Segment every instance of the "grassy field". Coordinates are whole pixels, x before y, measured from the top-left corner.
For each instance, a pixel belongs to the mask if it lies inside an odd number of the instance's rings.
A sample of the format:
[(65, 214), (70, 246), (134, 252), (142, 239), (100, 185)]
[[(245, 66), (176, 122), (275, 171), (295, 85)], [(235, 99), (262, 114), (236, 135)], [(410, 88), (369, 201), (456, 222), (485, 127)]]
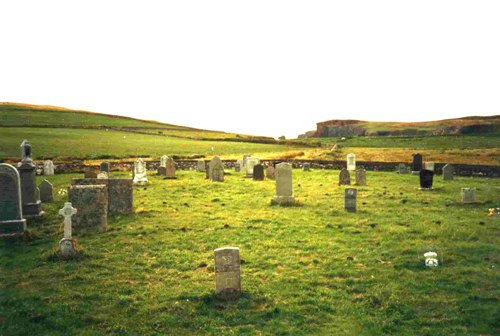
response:
[[(368, 186), (358, 188), (358, 213), (346, 213), (343, 208), (343, 187), (337, 186), (338, 171), (294, 171), (294, 193), (301, 206), (284, 208), (269, 205), (274, 192), (274, 181), (254, 182), (235, 172), (227, 176), (225, 183), (212, 183), (204, 179), (204, 173), (180, 170), (176, 181), (150, 176), (151, 186), (133, 191), (137, 213), (109, 218), (110, 232), (90, 233), (76, 237), (85, 254), (81, 259), (67, 262), (55, 261), (49, 257), (62, 235), (62, 219), (57, 214), (67, 197), (57, 195), (55, 203), (43, 205), (48, 217), (44, 221), (29, 228), (38, 238), (30, 242), (0, 241), (0, 335), (253, 335), (498, 335), (500, 328), (499, 281), (500, 241), (499, 218), (486, 217), (487, 208), (500, 206), (500, 180), (473, 178), (457, 178), (446, 183), (436, 176), (433, 192), (419, 192), (417, 176), (368, 172)], [(237, 304), (221, 304), (214, 299), (214, 273), (213, 248), (236, 245), (241, 250), (243, 296)], [(459, 199), (461, 186), (477, 187), (478, 204), (460, 205)], [(442, 264), (436, 269), (424, 268), (423, 253), (431, 249), (438, 252)], [(73, 174), (48, 177), (57, 190), (66, 188)]]

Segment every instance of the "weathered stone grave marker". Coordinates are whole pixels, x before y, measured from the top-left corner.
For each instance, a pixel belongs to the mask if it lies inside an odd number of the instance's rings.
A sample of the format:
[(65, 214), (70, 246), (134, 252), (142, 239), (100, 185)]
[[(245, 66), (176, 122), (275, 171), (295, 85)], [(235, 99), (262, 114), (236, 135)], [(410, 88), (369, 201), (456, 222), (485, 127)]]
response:
[(304, 163), (303, 166), (303, 171), (310, 171), (310, 163)]
[(167, 160), (170, 158), (166, 155), (164, 155), (160, 157), (160, 167), (166, 167), (167, 165)]
[(350, 174), (348, 170), (344, 168), (342, 168), (339, 174), (339, 185), (350, 185)]
[(271, 165), (266, 168), (266, 177), (269, 179), (274, 180), (275, 178), (275, 168)]
[(413, 155), (412, 170), (412, 174), (417, 174), (421, 169), (422, 171), (422, 155), (418, 153), (414, 154)]
[(276, 181), (276, 193), (273, 199), (273, 204), (286, 205), (291, 205), (295, 204), (295, 199), (293, 195), (292, 172), (292, 165), (285, 162), (276, 165), (275, 175)]
[(198, 160), (197, 163), (197, 171), (200, 172), (205, 172), (206, 168), (206, 164), (204, 160)]
[(462, 203), (466, 204), (467, 203), (475, 203), (476, 201), (476, 189), (474, 188), (461, 188), (461, 199)]
[(138, 158), (134, 163), (134, 173), (133, 184), (140, 185), (144, 185), (148, 184), (147, 173), (146, 164), (142, 158)]
[(110, 171), (110, 163), (108, 162), (101, 162), (100, 167), (100, 171), (103, 172), (109, 173)]
[(433, 184), (433, 180), (434, 172), (429, 170), (423, 169), (421, 169), (419, 174), (420, 178), (420, 189), (424, 190), (431, 189)]
[(356, 169), (356, 158), (355, 154), (351, 153), (347, 155), (347, 170), (350, 171), (355, 171)]
[(355, 175), (355, 184), (359, 186), (366, 186), (366, 170), (362, 168), (358, 169), (357, 168)]
[(454, 171), (454, 167), (450, 164), (446, 164), (443, 168), (442, 170), (443, 174), (443, 180), (453, 180), (454, 176), (453, 177)]
[(53, 192), (53, 187), (51, 183), (47, 180), (43, 180), (39, 186), (40, 194), (40, 199), (42, 203), (50, 203), (54, 201)]
[(69, 188), (68, 194), (69, 202), (77, 208), (78, 212), (75, 216), (74, 226), (75, 232), (77, 232), (82, 229), (101, 230), (107, 229), (108, 199), (107, 186), (105, 185), (74, 185)]
[(0, 236), (5, 236), (21, 234), (26, 230), (26, 219), (23, 218), (22, 209), (20, 178), (19, 173), (16, 168), (8, 164), (1, 163), (0, 166)]
[(345, 209), (349, 212), (356, 212), (356, 203), (357, 193), (357, 189), (353, 188), (346, 188), (345, 191)]
[(209, 165), (209, 177), (212, 181), (219, 182), (223, 182), (224, 180), (224, 168), (223, 164), (221, 160), (218, 156), (214, 156), (210, 162)]
[(253, 176), (253, 172), (254, 166), (260, 163), (260, 159), (255, 157), (248, 157), (246, 163), (246, 177), (248, 178), (252, 178)]
[(81, 179), (73, 178), (71, 182), (74, 185), (103, 185), (107, 187), (108, 201), (108, 214), (127, 214), (133, 212), (133, 184), (132, 179), (111, 178), (109, 179)]
[(58, 251), (60, 255), (64, 258), (70, 258), (76, 256), (76, 247), (72, 238), (72, 216), (77, 214), (77, 209), (73, 208), (71, 202), (66, 202), (64, 207), (59, 210), (59, 215), (64, 216), (64, 231), (63, 238), (59, 241)]
[(253, 171), (253, 180), (258, 181), (263, 181), (264, 179), (264, 169), (263, 165), (259, 163), (260, 164), (255, 165)]
[(47, 176), (54, 175), (54, 165), (52, 161), (50, 160), (45, 160), (43, 164), (43, 175)]
[(41, 217), (43, 214), (41, 207), (41, 202), (39, 198), (39, 191), (36, 182), (36, 165), (33, 163), (32, 158), (31, 145), (26, 139), (21, 143), (22, 161), (17, 164), (21, 182), (21, 195), (23, 211), (22, 211), (24, 218), (32, 218), (36, 219)]
[(169, 178), (175, 178), (176, 176), (176, 166), (174, 161), (173, 158), (168, 157), (165, 164), (166, 164), (165, 169), (166, 167), (166, 177)]
[(215, 259), (215, 291), (217, 299), (225, 301), (238, 299), (241, 293), (240, 255), (238, 247), (226, 247), (222, 248), (214, 249)]

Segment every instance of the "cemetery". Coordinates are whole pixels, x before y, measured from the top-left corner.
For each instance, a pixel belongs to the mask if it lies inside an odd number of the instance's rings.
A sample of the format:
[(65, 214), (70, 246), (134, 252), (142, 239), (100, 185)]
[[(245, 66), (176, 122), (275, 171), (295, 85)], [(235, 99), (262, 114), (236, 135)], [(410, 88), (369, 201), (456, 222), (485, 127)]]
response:
[(271, 163), (247, 154), (232, 167), (216, 156), (209, 160), (198, 160), (188, 169), (175, 169), (180, 165), (166, 155), (157, 158), (159, 165), (147, 164), (139, 157), (128, 171), (114, 169), (106, 161), (98, 165), (93, 178), (85, 178), (82, 172), (34, 175), (36, 166), (31, 158), (38, 146), (24, 140), (18, 166), (4, 163), (0, 165), (0, 233), (4, 235), (0, 242), (0, 334), (13, 335), (57, 333), (66, 334), (224, 334), (328, 334), (333, 327), (338, 334), (357, 334), (362, 330), (369, 335), (418, 334), (492, 334), (498, 319), (498, 296), (499, 216), (500, 184), (496, 178), (454, 176), (451, 164), (437, 174), (425, 168), (437, 169), (419, 155), (409, 158), (403, 173), (399, 164), (391, 171), (366, 171), (352, 155), (347, 156), (342, 169), (318, 169), (309, 164), (294, 167), (291, 162)]

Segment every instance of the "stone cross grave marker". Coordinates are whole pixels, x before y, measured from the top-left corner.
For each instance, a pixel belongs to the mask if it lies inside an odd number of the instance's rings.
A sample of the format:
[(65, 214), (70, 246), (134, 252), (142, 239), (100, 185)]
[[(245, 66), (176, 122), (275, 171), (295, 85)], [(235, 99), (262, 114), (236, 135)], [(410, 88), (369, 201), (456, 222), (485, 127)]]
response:
[(0, 165), (0, 236), (5, 236), (9, 235), (22, 234), (26, 229), (26, 219), (23, 218), (21, 196), (20, 177), (18, 172), (14, 166), (2, 163)]
[(239, 248), (235, 247), (226, 247), (222, 248), (214, 249), (215, 259), (215, 290), (217, 299), (226, 301), (229, 300), (233, 300), (239, 298), (241, 291), (240, 257)]
[(45, 160), (43, 164), (43, 175), (47, 176), (54, 175), (54, 165), (52, 161), (50, 160)]
[(342, 168), (339, 174), (339, 186), (342, 185), (350, 185), (350, 174), (348, 170), (344, 168)]
[(356, 158), (355, 154), (351, 153), (347, 155), (347, 170), (350, 171), (355, 171), (356, 169)]
[(357, 193), (357, 189), (353, 188), (346, 188), (345, 191), (345, 209), (349, 212), (356, 212), (356, 203)]
[(447, 164), (443, 167), (442, 172), (443, 170), (443, 180), (453, 180), (454, 176), (453, 177), (454, 172), (454, 168), (451, 164)]
[(295, 204), (295, 200), (293, 195), (292, 172), (292, 165), (285, 162), (276, 165), (275, 173), (276, 183), (276, 193), (273, 199), (273, 204), (286, 205), (291, 205)]
[(59, 215), (63, 216), (64, 218), (64, 233), (63, 237), (66, 238), (72, 238), (72, 221), (71, 217), (77, 213), (77, 209), (72, 207), (72, 203), (70, 202), (65, 202), (65, 204), (63, 208), (59, 210)]
[(39, 186), (40, 194), (40, 199), (42, 203), (50, 203), (54, 201), (53, 192), (53, 187), (51, 183), (47, 180), (43, 180)]

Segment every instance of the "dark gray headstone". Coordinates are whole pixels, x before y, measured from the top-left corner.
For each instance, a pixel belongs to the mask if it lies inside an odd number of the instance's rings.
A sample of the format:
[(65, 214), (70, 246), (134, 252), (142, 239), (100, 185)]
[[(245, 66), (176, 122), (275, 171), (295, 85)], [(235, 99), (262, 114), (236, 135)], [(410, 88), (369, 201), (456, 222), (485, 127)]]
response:
[(308, 163), (304, 163), (303, 166), (303, 171), (310, 171), (310, 164)]
[(22, 212), (22, 208), (20, 184), (20, 177), (18, 172), (15, 167), (2, 163), (0, 166), (0, 236), (6, 235), (21, 234), (26, 230), (26, 221), (23, 217)]
[(346, 188), (345, 191), (345, 209), (349, 212), (356, 212), (356, 205), (357, 189), (353, 188)]
[(27, 140), (24, 140), (21, 145), (23, 160), (17, 164), (21, 182), (21, 195), (23, 211), (23, 217), (28, 218), (38, 218), (44, 214), (41, 207), (41, 202), (39, 198), (39, 192), (36, 183), (36, 166), (33, 162), (31, 156), (31, 146)]
[(45, 180), (39, 185), (40, 195), (40, 199), (42, 203), (50, 203), (54, 201), (53, 192), (53, 187), (51, 183), (47, 180)]
[(110, 163), (108, 162), (102, 162), (100, 165), (100, 171), (102, 171), (109, 172), (110, 170)]
[(453, 177), (454, 171), (454, 167), (450, 164), (446, 164), (443, 168), (442, 170), (443, 174), (443, 180), (453, 180), (454, 176)]
[(422, 155), (418, 153), (414, 154), (413, 155), (413, 160), (412, 167), (412, 171), (418, 171), (422, 170), (423, 163), (422, 159)]
[(130, 179), (120, 179), (116, 178), (104, 179), (74, 179), (72, 181), (72, 185), (103, 185), (107, 187), (108, 203), (108, 212), (111, 214), (127, 214), (133, 212), (133, 181)]
[(428, 189), (432, 188), (434, 172), (429, 170), (423, 169), (420, 172), (419, 177), (420, 175), (420, 188), (424, 189)]
[(348, 170), (344, 168), (340, 170), (339, 177), (339, 185), (350, 185), (350, 174)]
[(253, 171), (253, 180), (258, 181), (263, 181), (264, 179), (264, 169), (263, 165), (259, 163), (260, 164), (255, 165)]
[(69, 200), (78, 211), (76, 215), (74, 215), (72, 225), (72, 230), (76, 233), (82, 230), (104, 230), (107, 228), (108, 198), (107, 187), (104, 185), (74, 185), (69, 188), (68, 196)]
[(239, 172), (241, 171), (241, 167), (240, 163), (235, 163), (235, 164), (234, 168), (235, 172)]

